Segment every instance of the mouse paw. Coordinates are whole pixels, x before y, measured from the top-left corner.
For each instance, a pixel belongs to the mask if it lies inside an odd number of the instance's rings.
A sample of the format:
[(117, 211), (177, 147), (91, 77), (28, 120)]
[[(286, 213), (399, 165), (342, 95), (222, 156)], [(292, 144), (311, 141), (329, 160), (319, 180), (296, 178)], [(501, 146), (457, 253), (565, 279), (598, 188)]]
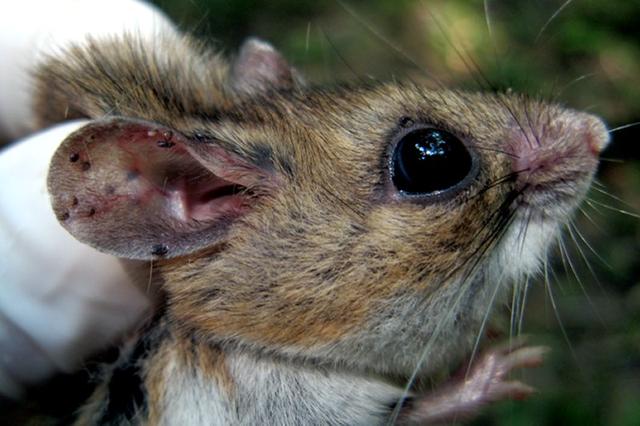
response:
[(523, 399), (535, 392), (533, 388), (517, 380), (509, 380), (508, 375), (514, 370), (539, 366), (543, 361), (544, 355), (548, 352), (548, 348), (540, 346), (529, 347), (524, 345), (523, 340), (493, 349), (485, 353), (467, 369), (454, 377), (441, 388), (429, 394), (417, 395), (402, 408), (398, 418), (400, 424), (434, 424), (468, 419), (474, 416), (484, 407), (498, 401), (513, 399)]

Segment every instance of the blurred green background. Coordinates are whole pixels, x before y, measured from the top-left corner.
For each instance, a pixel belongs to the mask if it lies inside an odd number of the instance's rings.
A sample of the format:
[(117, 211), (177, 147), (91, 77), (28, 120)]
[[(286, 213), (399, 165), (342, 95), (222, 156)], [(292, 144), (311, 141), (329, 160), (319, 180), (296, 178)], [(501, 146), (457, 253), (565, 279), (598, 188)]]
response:
[[(486, 0), (369, 0), (320, 1), (314, 0), (159, 0), (154, 2), (185, 30), (212, 41), (223, 51), (232, 54), (246, 36), (259, 36), (273, 43), (310, 81), (323, 85), (365, 78), (385, 80), (434, 77), (452, 87), (474, 90), (513, 90), (555, 101), (602, 116), (612, 129), (640, 121), (640, 0)], [(640, 212), (640, 125), (612, 132), (613, 142), (604, 154), (599, 179), (611, 196), (595, 190), (590, 193), (591, 202), (575, 219), (581, 235), (564, 237), (571, 261), (562, 261), (558, 250), (554, 255), (554, 270), (548, 288), (541, 279), (532, 281), (522, 330), (534, 344), (546, 344), (553, 349), (543, 367), (515, 375), (538, 388), (539, 393), (528, 401), (499, 403), (487, 410), (473, 425), (640, 425), (640, 219), (616, 211)], [(505, 333), (509, 334), (509, 305), (501, 308)]]
[[(601, 115), (612, 129), (640, 120), (640, 0), (581, 0), (501, 0), (477, 1), (448, 0), (298, 1), (209, 0), (157, 0), (157, 4), (184, 29), (214, 40), (222, 50), (232, 54), (246, 36), (256, 35), (270, 41), (311, 81), (322, 85), (364, 78), (391, 79), (435, 77), (453, 87), (475, 90), (512, 89)], [(496, 404), (473, 425), (640, 425), (640, 220), (614, 210), (640, 211), (640, 126), (614, 131), (612, 146), (604, 153), (599, 178), (612, 197), (595, 190), (590, 193), (592, 200), (576, 218), (578, 228), (592, 250), (579, 235), (564, 237), (571, 261), (562, 262), (559, 250), (554, 255), (554, 273), (550, 278), (550, 291), (541, 278), (531, 283), (523, 329), (533, 343), (547, 344), (553, 349), (544, 367), (517, 375), (538, 388), (539, 393), (529, 401)], [(509, 307), (503, 307), (505, 333), (509, 333)]]

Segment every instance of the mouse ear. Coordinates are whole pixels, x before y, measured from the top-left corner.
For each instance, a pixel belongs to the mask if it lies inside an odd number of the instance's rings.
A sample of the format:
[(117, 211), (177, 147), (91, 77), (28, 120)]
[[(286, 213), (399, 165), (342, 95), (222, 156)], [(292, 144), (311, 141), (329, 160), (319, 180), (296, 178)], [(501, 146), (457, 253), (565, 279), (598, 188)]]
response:
[(247, 95), (253, 95), (265, 92), (271, 89), (291, 89), (302, 84), (302, 79), (299, 74), (272, 45), (256, 38), (248, 38), (243, 44), (238, 55), (231, 66), (231, 84), (234, 91)]
[(141, 260), (182, 255), (212, 246), (221, 241), (230, 224), (250, 210), (260, 196), (269, 192), (278, 182), (272, 170), (260, 168), (238, 155), (213, 143), (193, 141), (170, 129), (154, 123), (124, 118), (110, 118), (89, 123), (65, 139), (52, 158), (48, 178), (48, 187), (54, 212), (64, 227), (79, 240), (105, 252), (121, 257)]

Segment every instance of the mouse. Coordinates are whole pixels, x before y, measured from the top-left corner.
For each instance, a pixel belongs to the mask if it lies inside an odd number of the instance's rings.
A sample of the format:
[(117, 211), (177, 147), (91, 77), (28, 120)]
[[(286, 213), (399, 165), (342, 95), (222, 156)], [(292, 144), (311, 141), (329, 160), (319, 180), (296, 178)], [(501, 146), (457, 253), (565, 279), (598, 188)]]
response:
[(508, 377), (512, 370), (540, 365), (547, 349), (518, 342), (488, 349), (462, 373), (432, 387), (431, 380), (470, 354), (491, 308), (507, 296), (513, 283), (539, 272), (550, 247), (588, 190), (609, 137), (605, 124), (596, 116), (515, 93), (465, 92), (416, 81), (360, 82), (321, 87), (308, 84), (277, 50), (263, 40), (249, 39), (231, 60), (182, 34), (167, 34), (160, 40), (141, 40), (130, 34), (76, 45), (46, 58), (35, 73), (38, 127), (81, 116), (92, 120), (63, 141), (52, 158), (47, 183), (53, 210), (62, 226), (81, 242), (124, 260), (152, 263), (151, 285), (162, 295), (156, 313), (127, 340), (117, 361), (105, 367), (94, 393), (79, 412), (76, 424), (433, 424), (468, 419), (496, 400), (527, 397), (534, 389)]

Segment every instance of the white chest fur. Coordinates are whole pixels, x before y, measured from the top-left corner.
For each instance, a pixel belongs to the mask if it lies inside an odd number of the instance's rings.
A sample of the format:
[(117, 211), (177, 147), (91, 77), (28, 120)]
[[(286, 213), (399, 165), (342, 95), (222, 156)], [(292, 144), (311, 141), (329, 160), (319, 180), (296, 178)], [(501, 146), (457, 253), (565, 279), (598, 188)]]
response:
[(332, 425), (365, 425), (384, 424), (393, 403), (400, 397), (402, 390), (379, 379), (353, 375), (346, 372), (328, 371), (308, 366), (293, 366), (269, 359), (256, 357), (242, 353), (235, 353), (225, 359), (225, 365), (233, 381), (226, 390), (218, 386), (219, 380), (204, 376), (202, 371), (180, 362), (177, 353), (170, 357), (165, 369), (166, 389), (160, 403), (159, 424), (166, 425), (188, 424), (193, 425), (254, 425), (258, 424), (285, 425), (323, 424)]

